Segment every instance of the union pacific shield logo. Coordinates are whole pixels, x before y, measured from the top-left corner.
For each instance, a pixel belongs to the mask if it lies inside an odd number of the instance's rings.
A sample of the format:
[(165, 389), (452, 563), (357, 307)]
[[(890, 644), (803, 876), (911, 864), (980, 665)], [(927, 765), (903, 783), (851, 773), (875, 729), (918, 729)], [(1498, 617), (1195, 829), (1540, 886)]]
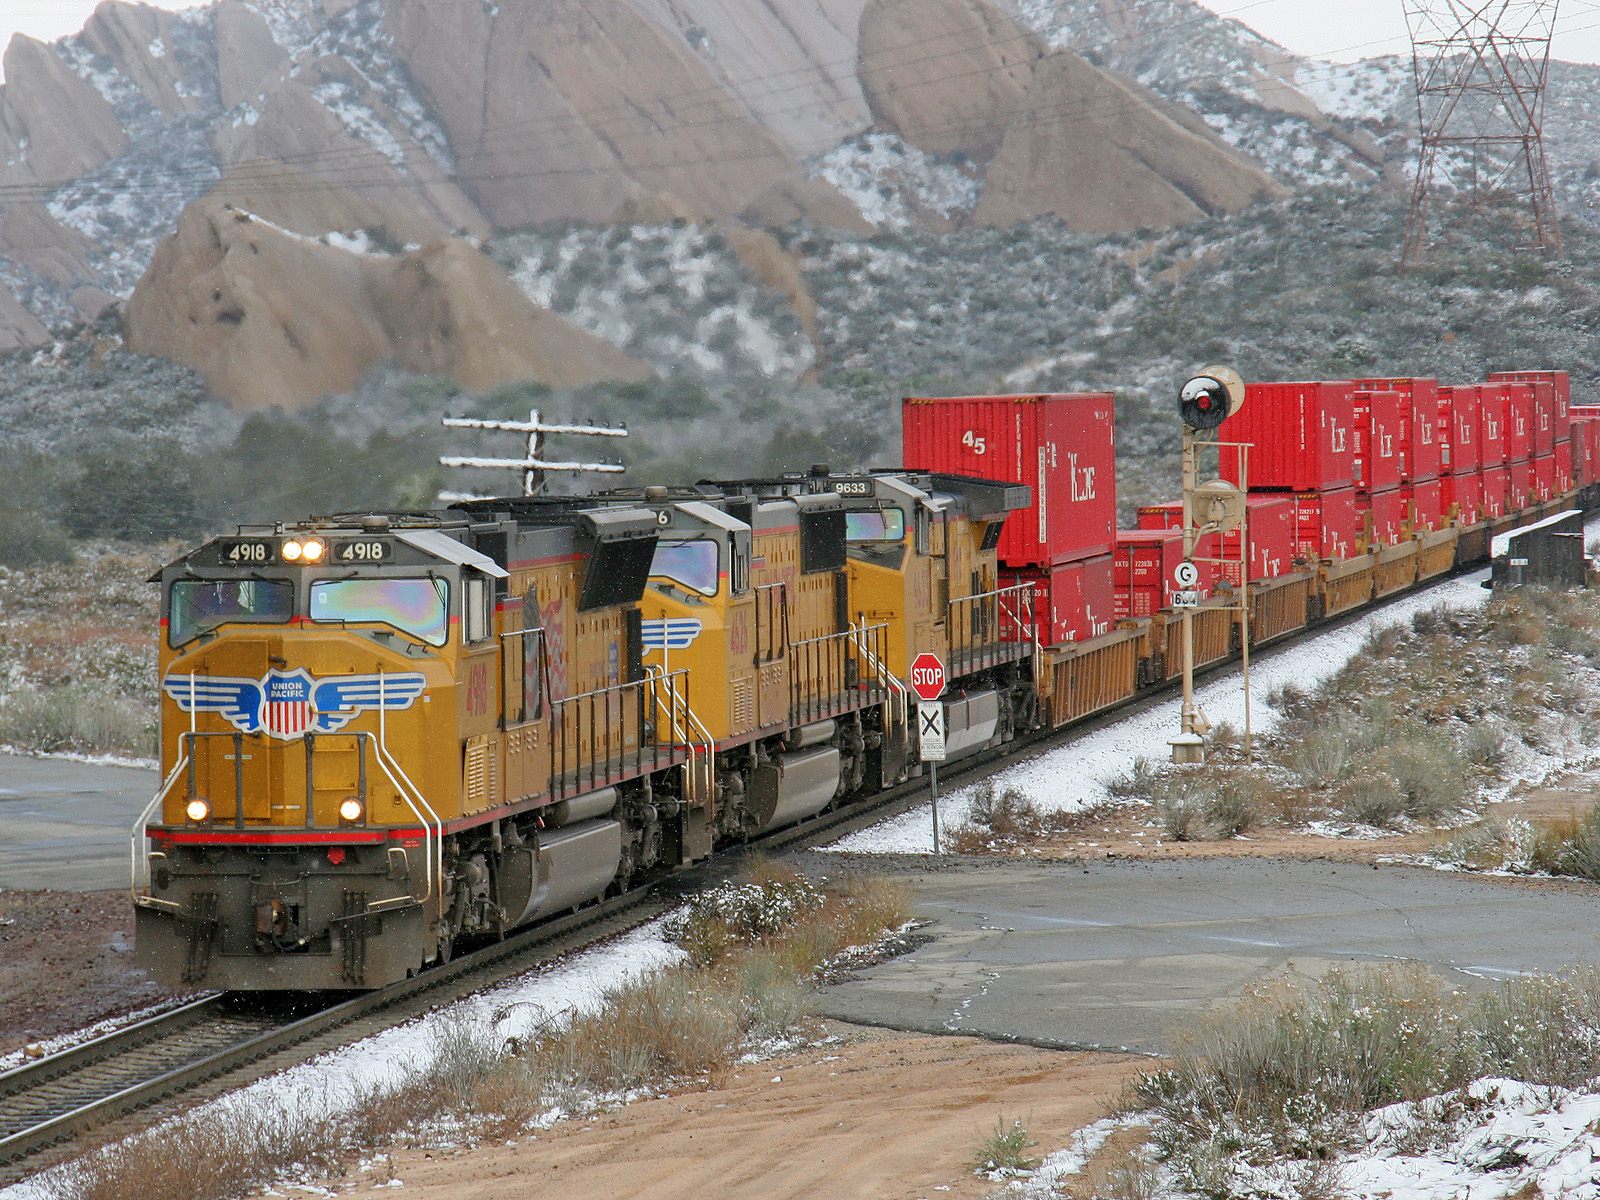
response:
[(299, 739), (307, 733), (335, 733), (364, 710), (398, 711), (410, 708), (425, 689), (425, 677), (419, 673), (332, 676), (318, 680), (302, 667), (287, 672), (275, 668), (259, 679), (175, 674), (163, 679), (163, 690), (186, 712), (215, 712), (243, 733), (261, 732), (284, 741)]
[(311, 725), (313, 717), (312, 700), (312, 678), (303, 668), (287, 674), (274, 669), (261, 682), (264, 691), (265, 705), (264, 719), (265, 731), (271, 736), (286, 740), (301, 737)]

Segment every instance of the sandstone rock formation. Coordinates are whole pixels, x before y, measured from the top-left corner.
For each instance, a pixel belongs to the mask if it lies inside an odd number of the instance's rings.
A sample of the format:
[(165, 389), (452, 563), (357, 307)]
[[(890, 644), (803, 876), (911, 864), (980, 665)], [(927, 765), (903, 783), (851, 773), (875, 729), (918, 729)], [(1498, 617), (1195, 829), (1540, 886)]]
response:
[(130, 349), (187, 363), (201, 372), (213, 390), (238, 408), (297, 407), (317, 397), (352, 388), (375, 363), (391, 359), (412, 370), (447, 375), (471, 390), (527, 379), (568, 387), (603, 379), (641, 379), (651, 373), (642, 364), (532, 304), (479, 252), (461, 240), (442, 238), (421, 249), (397, 255), (381, 255), (340, 248), (270, 222), (235, 203), (213, 196), (191, 206), (128, 302), (124, 325)]
[(870, 0), (861, 19), (861, 77), (876, 120), (932, 154), (962, 155), (984, 166), (983, 192), (970, 222), (1003, 226), (1043, 215), (1055, 215), (1076, 231), (1101, 233), (1178, 224), (1211, 213), (1236, 211), (1259, 197), (1283, 192), (1266, 173), (1215, 137), (1198, 119), (1183, 114), (1129, 80), (1096, 67), (1068, 49), (1051, 51), (988, 0)]

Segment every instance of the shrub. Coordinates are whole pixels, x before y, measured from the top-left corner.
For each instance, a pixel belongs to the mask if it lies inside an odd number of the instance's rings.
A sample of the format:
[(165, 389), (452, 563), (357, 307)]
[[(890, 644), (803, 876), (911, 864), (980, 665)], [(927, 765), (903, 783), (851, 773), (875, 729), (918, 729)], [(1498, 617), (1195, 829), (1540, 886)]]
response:
[(723, 959), (733, 948), (754, 945), (794, 925), (797, 919), (822, 907), (825, 899), (812, 883), (796, 873), (743, 883), (726, 883), (690, 898), (686, 912), (668, 928), (668, 936), (684, 948), (696, 964), (709, 965)]
[(20, 750), (46, 753), (66, 750), (93, 753), (121, 753), (151, 757), (156, 751), (156, 712), (130, 699), (89, 684), (70, 684), (45, 688), (22, 686), (0, 698), (0, 742)]
[(1349, 820), (1376, 827), (1388, 827), (1405, 812), (1405, 795), (1394, 777), (1381, 771), (1371, 770), (1355, 775), (1341, 783), (1334, 791), (1333, 800), (1340, 812)]
[(1392, 776), (1402, 796), (1402, 806), (1404, 815), (1415, 818), (1433, 818), (1462, 806), (1467, 786), (1465, 765), (1446, 734), (1416, 730), (1387, 749), (1383, 760), (1388, 775)]
[(1045, 824), (1032, 796), (1012, 785), (998, 790), (992, 781), (986, 781), (977, 788), (973, 796), (968, 820), (973, 826), (985, 829), (997, 836), (1004, 837), (1035, 833)]
[(67, 562), (72, 558), (73, 543), (61, 526), (40, 512), (16, 507), (0, 506), (0, 565), (11, 567), (28, 567)]
[(975, 1174), (996, 1174), (1011, 1175), (1034, 1169), (1039, 1161), (1026, 1153), (1038, 1145), (1020, 1119), (1014, 1119), (1008, 1124), (1002, 1116), (997, 1120), (996, 1129), (983, 1139), (973, 1157), (973, 1169)]

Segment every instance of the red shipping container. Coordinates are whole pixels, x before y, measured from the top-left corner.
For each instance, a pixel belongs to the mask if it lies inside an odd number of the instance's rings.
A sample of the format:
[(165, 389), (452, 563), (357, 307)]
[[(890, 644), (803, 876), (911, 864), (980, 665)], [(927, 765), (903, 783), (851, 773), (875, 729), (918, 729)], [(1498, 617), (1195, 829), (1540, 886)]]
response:
[(1487, 378), (1491, 381), (1549, 382), (1553, 389), (1554, 441), (1567, 440), (1571, 410), (1570, 376), (1567, 371), (1540, 370), (1531, 371), (1491, 372)]
[(1556, 492), (1556, 461), (1553, 454), (1535, 456), (1531, 461), (1533, 497), (1536, 503), (1542, 503), (1552, 499)]
[(1549, 380), (1537, 380), (1530, 382), (1533, 390), (1532, 443), (1531, 457), (1551, 454), (1555, 440), (1555, 413), (1556, 403), (1554, 385)]
[[(1214, 561), (1221, 556), (1219, 535), (1211, 532), (1198, 539), (1194, 551), (1196, 564), (1200, 573), (1200, 591), (1209, 593), (1221, 575), (1221, 567)], [(1182, 530), (1182, 505), (1179, 500), (1155, 505), (1141, 506), (1138, 510), (1138, 522), (1140, 530)]]
[[(1297, 539), (1294, 499), (1290, 496), (1252, 493), (1247, 499), (1247, 534), (1249, 539), (1248, 576), (1250, 580), (1269, 579), (1293, 572)], [(1239, 530), (1223, 535), (1224, 577), (1237, 584), (1239, 580)]]
[(1533, 478), (1531, 461), (1525, 459), (1507, 464), (1507, 481), (1506, 512), (1511, 513), (1521, 512), (1533, 503)]
[(1356, 489), (1346, 488), (1320, 492), (1296, 493), (1293, 498), (1295, 513), (1295, 559), (1310, 562), (1321, 560), (1353, 557), (1360, 530)]
[(1116, 619), (1112, 556), (1104, 556), (1035, 568), (1001, 572), (1002, 587), (1031, 582), (1034, 586), (1035, 618), (1039, 641), (1045, 645), (1059, 645), (1083, 641), (1110, 631)]
[[(1218, 440), (1249, 444), (1248, 485), (1252, 489), (1316, 490), (1347, 486), (1353, 482), (1353, 385), (1347, 381), (1248, 383), (1242, 409), (1223, 423), (1218, 432)], [(1224, 478), (1239, 484), (1237, 456), (1225, 450), (1220, 454)]]
[(1508, 511), (1509, 487), (1509, 468), (1503, 465), (1485, 469), (1482, 473), (1482, 498), (1483, 512), (1486, 518), (1493, 519), (1506, 515)]
[(1182, 529), (1164, 530), (1117, 530), (1114, 557), (1114, 579), (1120, 591), (1130, 586), (1174, 588), (1173, 572), (1183, 557)]
[(1438, 475), (1440, 468), (1440, 454), (1437, 436), (1438, 386), (1436, 379), (1427, 377), (1364, 379), (1355, 381), (1358, 387), (1399, 391), (1402, 395), (1400, 452), (1402, 481), (1430, 479)]
[(1014, 567), (1035, 566), (1108, 554), (1115, 538), (1115, 421), (1113, 396), (1108, 393), (905, 399), (902, 404), (904, 462), (912, 468), (1027, 484), (1033, 491), (1032, 507), (1010, 514), (998, 545), (999, 562)]
[(1355, 450), (1353, 476), (1355, 487), (1366, 491), (1383, 490), (1399, 485), (1401, 479), (1401, 457), (1399, 451), (1403, 427), (1402, 404), (1408, 403), (1399, 391), (1358, 389), (1353, 393)]
[(1532, 455), (1533, 433), (1533, 387), (1530, 383), (1500, 382), (1498, 386), (1502, 397), (1505, 447), (1505, 461), (1509, 463), (1528, 459)]
[(1406, 527), (1410, 531), (1435, 530), (1443, 525), (1442, 487), (1438, 478), (1405, 485), (1400, 489), (1407, 507)]
[(1496, 383), (1478, 385), (1479, 422), (1478, 426), (1480, 465), (1484, 469), (1500, 466), (1506, 461), (1504, 385)]
[(1462, 526), (1475, 525), (1483, 519), (1483, 476), (1475, 472), (1460, 472), (1455, 474), (1441, 477), (1441, 501), (1443, 517)]
[(1438, 428), (1440, 443), (1440, 474), (1477, 472), (1481, 467), (1479, 395), (1480, 385), (1440, 386)]
[(1571, 425), (1572, 435), (1571, 444), (1572, 466), (1575, 486), (1582, 488), (1600, 481), (1600, 410), (1574, 407)]
[(1403, 537), (1408, 505), (1400, 488), (1384, 491), (1358, 495), (1357, 504), (1365, 522), (1367, 548), (1399, 544)]
[(1573, 462), (1574, 458), (1574, 442), (1556, 442), (1553, 458), (1555, 463), (1554, 491), (1556, 495), (1563, 496), (1572, 492), (1575, 486)]

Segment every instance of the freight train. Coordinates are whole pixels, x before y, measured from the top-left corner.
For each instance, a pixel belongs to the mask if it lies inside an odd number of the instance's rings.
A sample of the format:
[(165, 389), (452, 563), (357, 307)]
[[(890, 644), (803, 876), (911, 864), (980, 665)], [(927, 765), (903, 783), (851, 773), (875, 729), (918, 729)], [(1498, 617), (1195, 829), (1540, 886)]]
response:
[[(1115, 529), (1114, 422), (1110, 395), (909, 399), (903, 407), (907, 469), (792, 474), (774, 478), (466, 502), (438, 511), (346, 514), (239, 530), (205, 543), (161, 570), (161, 787), (135, 826), (132, 848), (138, 962), (170, 986), (260, 990), (376, 989), (449, 957), (456, 947), (616, 893), (749, 838), (890, 786), (920, 771), (906, 683), (913, 658), (931, 650), (947, 664), (947, 755), (955, 759), (1081, 719), (1169, 681), (1178, 671), (1171, 506), (1147, 509), (1142, 530)], [(1447, 390), (1423, 379), (1252, 386), (1245, 408), (1220, 433), (1256, 444), (1248, 532), (1196, 555), (1210, 566), (1193, 620), (1199, 665), (1331, 617), (1488, 555), (1490, 534), (1554, 510), (1600, 478), (1600, 411), (1569, 409), (1564, 375), (1542, 373)], [(1395, 408), (1395, 440), (1408, 456), (1393, 486), (1355, 432), (1384, 447)], [(1497, 460), (1466, 450), (1468, 414), (1475, 448), (1492, 409)], [(1425, 439), (1449, 445), (1449, 475), (1416, 447)], [(1528, 430), (1508, 467), (1501, 425)], [(1249, 579), (1248, 623), (1233, 601)]]

